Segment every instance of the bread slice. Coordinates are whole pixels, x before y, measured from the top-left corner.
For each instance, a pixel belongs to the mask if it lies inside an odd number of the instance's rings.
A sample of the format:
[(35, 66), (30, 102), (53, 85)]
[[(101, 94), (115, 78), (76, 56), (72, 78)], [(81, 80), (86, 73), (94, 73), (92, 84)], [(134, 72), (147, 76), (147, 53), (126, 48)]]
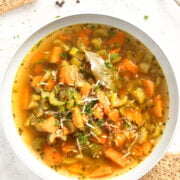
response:
[(0, 14), (1, 14), (9, 10), (20, 6), (24, 4), (29, 3), (35, 0), (0, 0)]
[(141, 180), (180, 180), (180, 153), (176, 154), (171, 154), (169, 153), (164, 156), (164, 157), (153, 169), (140, 179)]

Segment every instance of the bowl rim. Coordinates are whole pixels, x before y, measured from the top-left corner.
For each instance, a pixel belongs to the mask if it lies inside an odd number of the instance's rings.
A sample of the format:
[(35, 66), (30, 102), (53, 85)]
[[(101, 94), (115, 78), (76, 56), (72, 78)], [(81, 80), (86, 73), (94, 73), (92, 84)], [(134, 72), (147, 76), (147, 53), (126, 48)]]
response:
[[(142, 162), (134, 168), (126, 173), (111, 179), (121, 179), (125, 180), (130, 178), (137, 179), (141, 177), (151, 169), (159, 161), (166, 151), (172, 141), (175, 131), (177, 124), (179, 101), (178, 90), (176, 80), (171, 66), (168, 60), (165, 55), (157, 44), (145, 33), (141, 30), (135, 26), (123, 20), (109, 15), (98, 14), (92, 13), (94, 14), (78, 14), (64, 17), (46, 24), (30, 36), (18, 49), (9, 64), (7, 70), (3, 79), (2, 92), (0, 103), (1, 107), (2, 121), (3, 129), (8, 140), (13, 150), (19, 159), (33, 172), (39, 176), (44, 179), (50, 180), (51, 179), (55, 180), (61, 178), (68, 179), (71, 177), (66, 177), (57, 173), (35, 158), (35, 157), (29, 150), (26, 146), (22, 139), (19, 135), (15, 126), (14, 121), (12, 114), (11, 107), (11, 95), (12, 87), (17, 70), (24, 57), (35, 44), (44, 37), (58, 29), (66, 26), (75, 24), (92, 23), (104, 24), (116, 27), (125, 31), (132, 35), (143, 43), (156, 57), (165, 75), (168, 87), (169, 93), (169, 119), (166, 126), (165, 130), (160, 140), (156, 146), (151, 154)], [(25, 48), (27, 50), (23, 53)], [(21, 154), (23, 151), (23, 155)]]

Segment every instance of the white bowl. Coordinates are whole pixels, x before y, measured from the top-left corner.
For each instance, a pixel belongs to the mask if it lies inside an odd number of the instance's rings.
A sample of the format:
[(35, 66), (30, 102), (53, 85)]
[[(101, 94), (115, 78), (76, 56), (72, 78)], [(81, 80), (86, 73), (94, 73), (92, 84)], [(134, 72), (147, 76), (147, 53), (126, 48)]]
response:
[[(124, 174), (114, 178), (115, 179), (121, 179), (125, 180), (134, 179), (138, 179), (146, 173), (158, 162), (165, 152), (171, 140), (174, 133), (177, 121), (178, 107), (178, 93), (176, 81), (171, 67), (165, 55), (158, 46), (150, 37), (140, 30), (134, 26), (122, 20), (112, 17), (103, 15), (91, 14), (81, 14), (67, 17), (57, 20), (43, 27), (26, 40), (17, 52), (10, 63), (4, 79), (1, 95), (1, 111), (2, 119), (1, 119), (5, 133), (12, 148), (17, 155), (26, 166), (43, 179), (49, 180), (70, 179), (59, 174), (38, 160), (36, 158), (29, 150), (23, 142), (17, 131), (12, 114), (11, 103), (11, 99), (12, 87), (15, 75), (20, 64), (23, 59), (32, 47), (36, 43), (45, 36), (58, 29), (67, 26), (75, 24), (88, 23), (94, 23), (110, 25), (123, 30), (133, 35), (134, 36), (147, 46), (148, 49), (154, 54), (163, 70), (168, 86), (170, 101), (169, 108), (169, 119), (166, 126), (165, 130), (160, 141), (154, 149), (152, 153), (141, 163), (136, 167), (128, 172)], [(23, 99), (23, 93), (22, 96)]]

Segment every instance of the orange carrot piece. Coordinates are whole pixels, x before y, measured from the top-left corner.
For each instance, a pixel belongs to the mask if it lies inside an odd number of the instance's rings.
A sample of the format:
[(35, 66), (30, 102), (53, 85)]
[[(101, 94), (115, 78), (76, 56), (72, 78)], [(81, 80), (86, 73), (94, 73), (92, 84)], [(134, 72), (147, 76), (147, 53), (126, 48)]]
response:
[(143, 120), (141, 112), (138, 110), (130, 108), (131, 109), (126, 109), (125, 112), (124, 111), (126, 117), (132, 121), (133, 121), (137, 124), (140, 125), (143, 123)]
[(51, 51), (51, 54), (49, 60), (50, 63), (55, 63), (55, 64), (59, 62), (61, 58), (61, 56), (60, 56), (62, 52), (62, 48), (58, 46), (56, 46), (54, 47), (53, 48)]
[(56, 83), (55, 80), (54, 80), (50, 78), (45, 82), (48, 83), (44, 86), (44, 90), (50, 92), (48, 91), (52, 91)]
[(114, 140), (115, 145), (120, 148), (124, 145), (125, 141), (125, 137), (121, 132), (117, 132), (119, 133), (116, 133)]
[(123, 163), (121, 162), (125, 159), (122, 159), (122, 154), (111, 148), (110, 148), (106, 150), (105, 151), (105, 156), (110, 160), (116, 164), (122, 167), (123, 167)]
[(154, 83), (150, 80), (142, 80), (143, 86), (145, 90), (147, 97), (151, 98), (154, 94), (155, 88), (155, 87)]
[(111, 112), (112, 108), (111, 110), (110, 106), (104, 106), (104, 110), (103, 108), (105, 114), (107, 115)]
[(82, 29), (78, 32), (78, 36), (80, 39), (81, 43), (82, 43), (86, 46), (88, 46), (90, 44), (89, 37), (91, 33), (92, 32), (90, 28), (85, 28), (87, 29)]
[(95, 117), (96, 118), (100, 120), (101, 119), (103, 119), (104, 115), (103, 109), (103, 105), (102, 105), (99, 103), (95, 105), (93, 109), (93, 114)]
[(67, 135), (71, 133), (70, 132), (69, 129), (64, 126), (62, 129), (62, 131), (63, 135)]
[(78, 149), (77, 148), (74, 144), (68, 143), (64, 143), (62, 146), (62, 151), (66, 154), (73, 151), (74, 150)]
[(44, 148), (44, 159), (47, 164), (51, 165), (58, 164), (62, 162), (62, 157), (59, 151), (56, 149), (48, 145), (47, 144)]
[(27, 87), (23, 88), (23, 98), (21, 98), (21, 108), (24, 110), (28, 110), (28, 106), (30, 101), (31, 94), (31, 90), (30, 87), (26, 86)]
[(163, 115), (163, 105), (162, 96), (161, 95), (157, 95), (154, 99), (153, 104), (154, 105), (153, 110), (155, 116), (161, 118)]
[(132, 155), (138, 157), (143, 156), (143, 149), (142, 145), (139, 145), (137, 144), (133, 146), (132, 151)]
[(92, 173), (90, 177), (93, 178), (99, 178), (111, 175), (113, 172), (111, 167), (109, 166), (101, 166), (97, 168), (96, 168)]
[(82, 96), (86, 96), (90, 94), (92, 88), (90, 84), (88, 82), (84, 82), (82, 87), (80, 87), (80, 93)]
[(134, 74), (137, 74), (139, 69), (137, 68), (139, 67), (130, 60), (128, 58), (124, 58), (122, 62), (125, 68), (129, 71)]
[(80, 110), (78, 106), (75, 106), (72, 113), (72, 118), (74, 126), (78, 128), (83, 128), (84, 126), (84, 121)]
[(147, 141), (142, 144), (143, 148), (143, 151), (144, 155), (148, 155), (151, 151), (152, 149), (152, 145), (150, 141)]
[(42, 80), (42, 76), (40, 75), (33, 77), (31, 84), (31, 85), (33, 88), (38, 86), (41, 80)]
[(67, 61), (63, 60), (60, 66), (60, 71), (59, 78), (61, 83), (64, 83), (68, 85), (74, 85), (77, 79), (78, 75), (78, 71), (77, 67), (74, 66), (69, 64)]
[(109, 45), (114, 44), (118, 44), (121, 48), (124, 42), (125, 38), (125, 37), (124, 33), (120, 31), (117, 31), (119, 32), (115, 32), (117, 33), (109, 39), (107, 43)]
[(43, 121), (39, 123), (39, 124), (42, 129), (43, 130), (50, 133), (54, 133), (55, 131), (59, 129), (59, 128), (56, 124), (56, 122), (59, 120), (53, 117), (55, 116), (51, 116), (49, 117)]
[(117, 109), (113, 109), (109, 112), (108, 117), (109, 119), (115, 122), (120, 121), (120, 115), (118, 110)]

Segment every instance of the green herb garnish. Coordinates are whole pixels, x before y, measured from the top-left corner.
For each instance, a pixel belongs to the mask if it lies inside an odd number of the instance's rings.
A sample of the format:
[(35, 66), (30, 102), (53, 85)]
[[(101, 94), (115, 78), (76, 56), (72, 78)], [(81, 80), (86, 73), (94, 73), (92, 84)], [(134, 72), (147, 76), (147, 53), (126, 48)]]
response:
[(36, 64), (45, 62), (45, 59), (41, 59), (38, 61), (36, 61)]
[(145, 15), (144, 18), (144, 20), (148, 20), (149, 16)]
[(54, 125), (59, 127), (60, 125), (60, 124), (59, 120), (55, 120), (55, 124)]
[(58, 15), (54, 17), (56, 18), (56, 19), (61, 17)]
[(109, 68), (113, 68), (112, 64), (108, 61), (106, 62), (105, 63), (106, 67)]
[(67, 54), (68, 53), (64, 52), (63, 53), (62, 52), (60, 56), (64, 58), (65, 59), (67, 59)]
[(117, 58), (118, 54), (116, 53), (112, 54), (111, 53), (110, 58), (111, 60), (115, 60)]
[(74, 135), (78, 138), (78, 139), (81, 144), (86, 144), (88, 141), (88, 137), (83, 134), (84, 133), (78, 132)]
[(91, 104), (87, 104), (85, 108), (85, 113), (89, 115), (92, 114), (92, 108)]
[(42, 42), (42, 40), (41, 40), (36, 44), (36, 48), (38, 48)]

